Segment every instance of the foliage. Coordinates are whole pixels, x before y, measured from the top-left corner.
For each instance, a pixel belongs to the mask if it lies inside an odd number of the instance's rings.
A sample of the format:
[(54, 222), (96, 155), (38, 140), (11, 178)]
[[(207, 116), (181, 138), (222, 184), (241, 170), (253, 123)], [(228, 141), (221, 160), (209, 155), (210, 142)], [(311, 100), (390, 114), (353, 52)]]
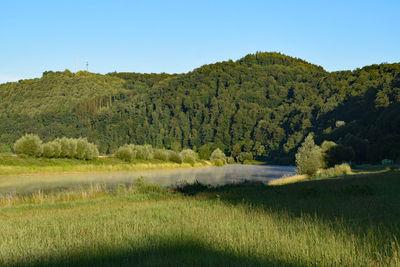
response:
[(55, 157), (55, 153), (53, 145), (50, 143), (45, 143), (44, 145), (43, 143), (42, 150), (43, 148), (42, 156), (46, 158), (51, 158)]
[(33, 134), (26, 134), (15, 142), (14, 146), (14, 150), (16, 154), (22, 154), (30, 156), (37, 157), (41, 156), (43, 150), (42, 149), (42, 142), (38, 136)]
[(296, 159), (297, 172), (300, 174), (314, 175), (317, 171), (322, 165), (322, 155), (321, 148), (315, 145), (313, 137), (310, 133), (305, 140), (299, 148), (297, 154), (295, 155)]
[(325, 169), (329, 167), (333, 167), (335, 165), (330, 165), (329, 162), (329, 158), (328, 151), (333, 147), (337, 145), (335, 142), (329, 141), (323, 141), (322, 145), (321, 143), (322, 162), (322, 168)]
[(196, 163), (197, 159), (197, 155), (193, 150), (189, 149), (182, 150), (181, 152), (171, 150), (161, 149), (153, 149), (151, 145), (138, 145), (128, 144), (130, 145), (125, 145), (119, 148), (115, 154), (116, 157), (129, 162), (135, 159), (145, 160), (148, 161), (152, 159), (155, 159), (163, 161), (170, 161), (181, 164), (182, 163), (188, 163), (192, 165), (192, 166)]
[(227, 157), (227, 164), (232, 164), (236, 163), (234, 157), (230, 156), (232, 157)]
[(322, 170), (319, 175), (321, 178), (325, 178), (339, 176), (347, 175), (352, 173), (350, 165), (346, 163), (343, 163), (339, 165), (335, 165), (334, 167)]
[[(112, 156), (106, 156), (95, 158), (91, 160), (83, 160), (64, 158), (53, 158), (17, 156), (8, 152), (7, 154), (0, 154), (0, 175), (36, 174), (51, 173), (65, 173), (88, 172), (101, 172), (124, 171), (150, 170), (155, 169), (168, 169), (186, 167), (190, 167), (189, 163), (183, 165), (172, 162), (160, 162), (159, 160), (137, 161), (133, 165), (131, 162), (127, 162)], [(209, 162), (197, 162), (195, 166), (208, 166)], [(68, 184), (72, 183), (69, 176), (63, 176)], [(26, 179), (27, 184), (31, 182), (29, 179)], [(45, 180), (46, 177), (41, 177)]]
[(226, 160), (225, 159), (215, 158), (216, 159), (212, 159), (211, 161), (214, 166), (223, 166), (227, 164)]
[[(45, 143), (51, 146), (51, 147), (50, 151), (53, 153), (51, 153), (52, 157), (57, 158), (59, 158), (61, 154), (61, 147), (60, 143), (55, 140), (53, 141), (52, 141), (48, 143)], [(96, 150), (97, 152), (97, 147)], [(45, 155), (44, 157), (46, 157)], [(97, 153), (98, 155), (98, 152)]]
[(199, 157), (202, 159), (204, 159), (208, 160), (210, 158), (211, 152), (209, 145), (204, 145), (199, 148)]
[(154, 153), (154, 159), (157, 159), (163, 161), (168, 161), (169, 159), (169, 154), (168, 150), (162, 149), (155, 149), (153, 155)]
[(72, 138), (62, 137), (63, 138), (58, 138), (50, 142), (43, 144), (43, 157), (48, 158), (74, 158), (82, 160), (89, 160), (98, 157), (99, 153), (96, 145), (92, 143), (88, 142), (87, 138), (80, 138), (76, 139)]
[(125, 145), (121, 147), (120, 147), (115, 154), (115, 158), (116, 157), (122, 160), (129, 162), (133, 161), (136, 157), (136, 152), (138, 151), (131, 149), (133, 148), (129, 145)]
[(196, 154), (193, 150), (189, 149), (185, 149), (180, 152), (180, 154), (182, 158), (183, 162), (191, 164), (193, 166), (195, 163), (197, 159), (197, 155)]
[(237, 161), (243, 163), (247, 160), (249, 160), (247, 161), (253, 160), (253, 154), (249, 152), (240, 152), (237, 157)]
[(145, 144), (147, 145), (135, 145), (133, 146), (133, 150), (136, 151), (136, 158), (139, 159), (145, 160), (149, 160), (153, 158), (153, 149), (151, 145)]
[(183, 159), (180, 153), (175, 151), (169, 150), (169, 155), (168, 157), (170, 161), (180, 164), (183, 163)]
[(40, 79), (32, 79), (0, 85), (0, 143), (9, 147), (26, 132), (36, 133), (46, 142), (63, 135), (77, 138), (84, 136), (96, 143), (103, 154), (111, 154), (124, 144), (149, 144), (153, 147), (171, 149), (178, 151), (182, 148), (199, 148), (199, 157), (206, 160), (217, 147), (236, 158), (240, 152), (250, 152), (254, 157), (274, 163), (293, 164), (297, 148), (307, 134), (314, 131), (317, 143), (327, 140), (353, 148), (355, 162), (379, 162), (385, 158), (400, 161), (400, 144), (398, 136), (400, 131), (400, 63), (373, 65), (351, 71), (327, 72), (320, 67), (295, 58), (276, 53), (254, 53), (235, 61), (227, 61), (203, 66), (185, 74), (174, 75), (164, 74), (113, 73), (105, 75), (82, 72), (45, 72)]
[(83, 159), (88, 160), (98, 157), (98, 153), (99, 155), (97, 148), (94, 144), (88, 142), (87, 139), (81, 138), (80, 138), (75, 142), (77, 143), (76, 152), (75, 158), (79, 159)]
[(332, 167), (338, 164), (340, 164), (344, 162), (351, 162), (351, 161), (354, 157), (354, 151), (352, 147), (348, 146), (344, 146), (340, 144), (330, 147), (325, 153), (325, 157), (326, 163), (328, 167)]
[(45, 158), (72, 158), (89, 160), (98, 157), (99, 153), (96, 145), (88, 142), (86, 138), (81, 138), (77, 139), (64, 137), (56, 139), (50, 142), (42, 144), (42, 142), (37, 135), (25, 135), (16, 142), (14, 147), (16, 154), (23, 154), (37, 157), (41, 156)]
[(216, 149), (211, 153), (210, 160), (219, 159), (227, 160), (226, 159), (226, 155), (218, 148)]

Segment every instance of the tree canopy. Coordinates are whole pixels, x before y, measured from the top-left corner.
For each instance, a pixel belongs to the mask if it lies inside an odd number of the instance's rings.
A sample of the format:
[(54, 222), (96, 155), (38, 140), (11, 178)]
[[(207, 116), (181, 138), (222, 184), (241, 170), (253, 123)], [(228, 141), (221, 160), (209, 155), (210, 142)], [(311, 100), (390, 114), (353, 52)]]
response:
[(86, 72), (45, 72), (41, 78), (0, 84), (0, 149), (10, 148), (17, 139), (26, 133), (37, 133), (45, 142), (63, 136), (78, 138), (82, 135), (99, 146), (100, 153), (112, 153), (124, 144), (150, 144), (156, 148), (165, 148), (177, 151), (188, 147), (207, 155), (218, 147), (227, 155), (236, 157), (242, 152), (247, 152), (256, 157), (282, 164), (294, 163), (296, 150), (309, 133), (313, 132), (317, 143), (327, 140), (352, 148), (355, 154), (354, 160), (361, 162), (378, 162), (385, 158), (399, 160), (400, 154), (400, 63), (373, 65), (351, 71), (327, 72), (322, 67), (311, 64), (303, 60), (276, 53), (254, 53), (235, 61), (226, 61), (203, 66), (185, 74), (164, 74), (114, 73), (103, 75)]

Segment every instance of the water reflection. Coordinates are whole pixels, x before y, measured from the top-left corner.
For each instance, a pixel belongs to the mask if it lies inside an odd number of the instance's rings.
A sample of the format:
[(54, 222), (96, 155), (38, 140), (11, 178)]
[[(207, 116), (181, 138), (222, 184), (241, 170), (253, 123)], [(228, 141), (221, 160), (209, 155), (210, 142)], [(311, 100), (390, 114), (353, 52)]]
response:
[(143, 177), (144, 181), (150, 183), (154, 183), (163, 186), (172, 186), (178, 183), (185, 182), (191, 183), (197, 180), (202, 183), (216, 185), (239, 182), (243, 180), (248, 180), (266, 182), (271, 180), (295, 174), (295, 167), (287, 166), (246, 165), (227, 165), (223, 167), (192, 168), (184, 169), (150, 170), (140, 171), (118, 172), (101, 173), (71, 174), (36, 175), (32, 176), (10, 176), (0, 177), (0, 194), (14, 194), (34, 192), (40, 190), (46, 191), (63, 188), (72, 188), (87, 184), (103, 183), (109, 185), (113, 185), (123, 183), (128, 184), (133, 183), (135, 179)]

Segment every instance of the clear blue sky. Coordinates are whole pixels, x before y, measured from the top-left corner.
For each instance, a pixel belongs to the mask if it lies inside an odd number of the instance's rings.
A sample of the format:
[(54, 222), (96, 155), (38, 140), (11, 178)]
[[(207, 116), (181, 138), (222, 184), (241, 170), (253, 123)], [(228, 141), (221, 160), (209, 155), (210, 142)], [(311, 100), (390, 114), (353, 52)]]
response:
[(322, 66), (329, 71), (352, 69), (366, 65), (385, 62), (400, 62), (400, 1), (367, 1), (323, 1), (254, 1), (250, 0), (210, 1), (83, 1), (1, 0), (0, 9), (0, 83), (25, 78), (40, 77), (44, 70), (74, 70), (75, 57), (78, 61), (78, 69), (85, 69), (84, 63), (89, 60), (89, 71), (103, 73), (116, 71), (139, 72), (156, 72), (179, 73), (189, 71), (202, 65), (230, 59), (237, 59), (249, 53), (260, 51), (277, 51), (292, 56), (298, 57)]

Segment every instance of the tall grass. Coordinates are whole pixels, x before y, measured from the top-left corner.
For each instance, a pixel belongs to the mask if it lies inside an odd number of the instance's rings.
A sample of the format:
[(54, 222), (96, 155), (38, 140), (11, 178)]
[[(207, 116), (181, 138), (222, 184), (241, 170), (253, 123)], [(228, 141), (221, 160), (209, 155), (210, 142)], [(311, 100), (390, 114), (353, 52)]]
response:
[(317, 177), (321, 178), (325, 178), (339, 176), (347, 175), (352, 174), (351, 168), (349, 164), (345, 163), (343, 163), (339, 165), (335, 165), (334, 167), (326, 169), (321, 170), (318, 174)]
[[(122, 185), (110, 190), (98, 189), (106, 194), (84, 198), (81, 191), (77, 190), (79, 197), (76, 201), (68, 200), (59, 202), (40, 196), (43, 200), (30, 203), (16, 203), (0, 210), (0, 266), (55, 266), (108, 266), (112, 265), (177, 266), (246, 266), (398, 266), (400, 262), (400, 248), (398, 240), (400, 231), (399, 217), (395, 212), (399, 210), (397, 172), (390, 172), (379, 176), (357, 177), (339, 180), (324, 180), (272, 187), (248, 184), (228, 186), (208, 190), (199, 189), (199, 193), (189, 196), (138, 182), (137, 187), (128, 188)], [(369, 184), (375, 193), (366, 195), (343, 190), (350, 186)], [(382, 204), (387, 202), (392, 204), (391, 210), (382, 210)], [(369, 208), (363, 208), (367, 202)]]

